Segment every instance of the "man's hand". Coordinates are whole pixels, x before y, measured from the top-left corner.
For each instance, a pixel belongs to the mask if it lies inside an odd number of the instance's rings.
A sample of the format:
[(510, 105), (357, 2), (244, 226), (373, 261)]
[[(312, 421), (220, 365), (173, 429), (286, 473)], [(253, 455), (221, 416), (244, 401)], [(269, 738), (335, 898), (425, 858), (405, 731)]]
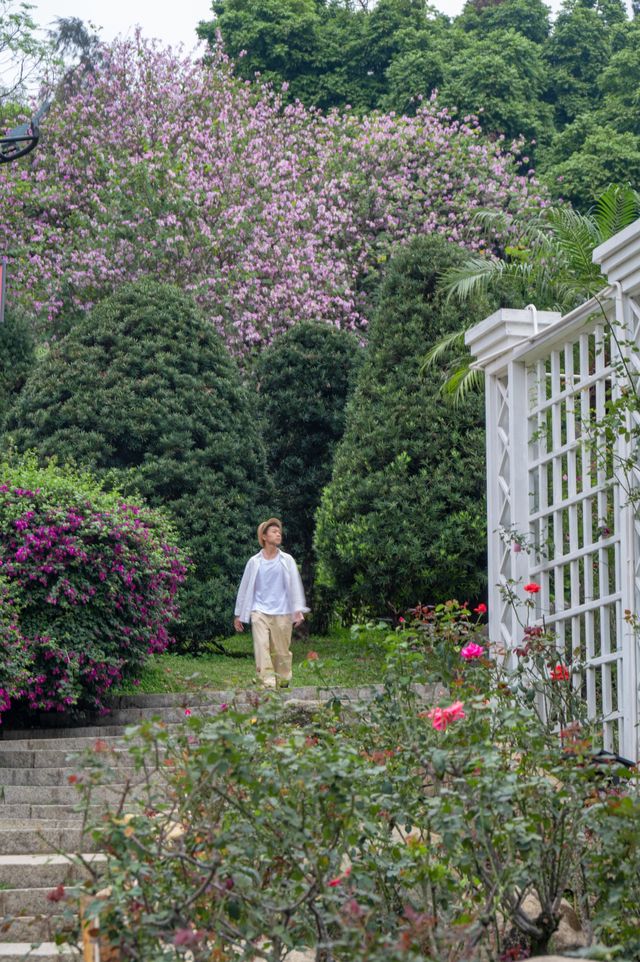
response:
[(294, 613), (292, 620), (294, 627), (298, 627), (304, 620), (304, 616), (302, 612), (298, 611)]
[(242, 621), (237, 617), (236, 617), (233, 622), (235, 630), (238, 632), (242, 632), (244, 631), (244, 627)]

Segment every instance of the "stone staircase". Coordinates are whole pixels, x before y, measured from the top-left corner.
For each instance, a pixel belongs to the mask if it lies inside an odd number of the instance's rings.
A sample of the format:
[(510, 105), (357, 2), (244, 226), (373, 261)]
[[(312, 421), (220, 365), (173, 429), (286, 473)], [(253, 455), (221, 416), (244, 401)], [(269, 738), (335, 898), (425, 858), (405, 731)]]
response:
[[(222, 703), (249, 703), (252, 692), (238, 693), (223, 691), (149, 696), (123, 696), (113, 701), (111, 713), (95, 723), (76, 727), (61, 727), (57, 717), (58, 727), (0, 731), (0, 921), (0, 962), (16, 962), (27, 959), (49, 962), (81, 958), (79, 950), (69, 945), (62, 951), (52, 942), (55, 923), (59, 920), (60, 904), (46, 897), (59, 885), (68, 884), (77, 878), (78, 869), (63, 854), (84, 852), (88, 860), (103, 861), (105, 857), (93, 851), (92, 840), (82, 833), (81, 815), (77, 808), (79, 795), (69, 778), (79, 770), (73, 758), (99, 741), (118, 749), (126, 727), (157, 716), (170, 726), (184, 720), (186, 707), (195, 715), (218, 712)], [(308, 704), (334, 696), (311, 688), (298, 688), (279, 693), (285, 702)], [(117, 770), (124, 777), (99, 790), (96, 801), (114, 799), (127, 773), (127, 754), (116, 752)], [(371, 687), (343, 693), (357, 700), (366, 700), (371, 697)]]

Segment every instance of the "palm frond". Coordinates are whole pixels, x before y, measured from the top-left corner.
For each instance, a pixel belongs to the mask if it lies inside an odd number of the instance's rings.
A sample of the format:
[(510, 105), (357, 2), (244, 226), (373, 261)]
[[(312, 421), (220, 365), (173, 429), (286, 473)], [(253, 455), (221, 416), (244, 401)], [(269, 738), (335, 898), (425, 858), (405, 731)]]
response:
[(603, 242), (629, 225), (640, 216), (640, 194), (628, 185), (620, 184), (610, 184), (598, 198), (593, 209), (593, 218), (599, 234), (599, 243)]
[(598, 282), (600, 272), (597, 266), (593, 264), (592, 253), (599, 240), (598, 229), (593, 218), (589, 215), (584, 215), (565, 207), (549, 211), (548, 219), (557, 251), (565, 265), (565, 270), (581, 280), (585, 292)]
[(434, 366), (447, 354), (453, 350), (457, 352), (464, 350), (464, 342), (465, 330), (458, 330), (445, 335), (437, 341), (435, 345), (427, 352), (420, 368), (420, 374), (423, 375), (427, 369)]
[(484, 372), (471, 366), (472, 358), (468, 355), (459, 360), (457, 367), (452, 371), (442, 386), (440, 393), (456, 407), (465, 401), (469, 394), (480, 389), (484, 383)]
[(521, 211), (514, 215), (508, 214), (504, 211), (489, 209), (480, 209), (474, 212), (472, 222), (482, 227), (486, 233), (492, 232), (500, 234), (510, 234), (516, 229), (519, 243), (524, 246), (537, 247), (546, 230), (545, 221), (546, 209), (534, 208)]
[(497, 277), (503, 273), (506, 265), (503, 261), (475, 256), (470, 256), (461, 266), (450, 269), (443, 274), (440, 283), (440, 288), (446, 296), (447, 300), (455, 299), (461, 302), (467, 301), (475, 296), (486, 293), (495, 282)]

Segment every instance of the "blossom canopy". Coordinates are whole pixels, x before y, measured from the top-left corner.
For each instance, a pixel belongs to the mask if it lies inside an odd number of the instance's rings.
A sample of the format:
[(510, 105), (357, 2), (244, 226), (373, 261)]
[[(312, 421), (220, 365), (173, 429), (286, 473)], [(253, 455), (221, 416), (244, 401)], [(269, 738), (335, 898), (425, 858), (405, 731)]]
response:
[(417, 234), (439, 232), (472, 250), (484, 247), (480, 226), (471, 220), (477, 208), (520, 208), (544, 203), (533, 177), (520, 175), (515, 154), (484, 137), (475, 121), (454, 119), (433, 100), (424, 104), (415, 117), (321, 113), (297, 103), (287, 105), (269, 88), (255, 88), (234, 78), (232, 65), (220, 54), (209, 63), (193, 61), (137, 37), (107, 46), (94, 70), (54, 102), (39, 147), (26, 168), (6, 164), (0, 171), (0, 251), (12, 250), (13, 296), (35, 311), (45, 325), (87, 309), (124, 282), (150, 275), (171, 281), (191, 293), (236, 353), (256, 350), (300, 319), (319, 319), (347, 329), (363, 329), (367, 322), (361, 279), (385, 261), (392, 246)]

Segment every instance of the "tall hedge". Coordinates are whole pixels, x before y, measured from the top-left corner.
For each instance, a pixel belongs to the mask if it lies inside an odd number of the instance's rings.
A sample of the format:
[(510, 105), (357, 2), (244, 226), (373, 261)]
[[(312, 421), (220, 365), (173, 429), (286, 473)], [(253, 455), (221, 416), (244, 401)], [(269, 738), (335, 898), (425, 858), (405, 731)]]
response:
[(323, 495), (317, 518), (316, 545), (319, 560), (318, 581), (334, 594), (335, 603), (349, 616), (365, 611), (387, 616), (416, 603), (479, 596), (485, 585), (484, 435), (482, 399), (475, 395), (455, 409), (438, 394), (441, 380), (436, 371), (421, 375), (421, 363), (427, 348), (444, 333), (462, 327), (461, 311), (437, 292), (438, 274), (461, 259), (461, 250), (437, 235), (415, 240), (392, 260), (379, 293), (366, 354), (347, 413), (347, 428), (336, 453), (332, 478)]
[(28, 321), (23, 315), (7, 311), (4, 320), (0, 325), (0, 428), (2, 427), (10, 408), (15, 401), (26, 380), (35, 362), (35, 344)]
[(275, 487), (274, 497), (284, 522), (286, 545), (301, 567), (308, 600), (314, 610), (313, 596), (314, 568), (313, 549), (314, 519), (323, 488), (330, 480), (335, 448), (344, 431), (345, 406), (362, 350), (354, 336), (325, 323), (304, 320), (280, 336), (260, 355), (255, 368), (260, 414), (270, 471)]
[(110, 473), (121, 488), (140, 493), (150, 505), (167, 507), (175, 520), (182, 545), (195, 564), (181, 596), (180, 639), (194, 647), (211, 637), (228, 631), (232, 619), (234, 595), (247, 555), (256, 550), (255, 528), (265, 511), (266, 468), (263, 445), (256, 425), (253, 404), (224, 345), (189, 297), (174, 287), (148, 280), (126, 285), (96, 307), (53, 347), (29, 378), (10, 417), (9, 430), (18, 450), (34, 448), (43, 456), (55, 456), (61, 461), (72, 459), (104, 476)]

